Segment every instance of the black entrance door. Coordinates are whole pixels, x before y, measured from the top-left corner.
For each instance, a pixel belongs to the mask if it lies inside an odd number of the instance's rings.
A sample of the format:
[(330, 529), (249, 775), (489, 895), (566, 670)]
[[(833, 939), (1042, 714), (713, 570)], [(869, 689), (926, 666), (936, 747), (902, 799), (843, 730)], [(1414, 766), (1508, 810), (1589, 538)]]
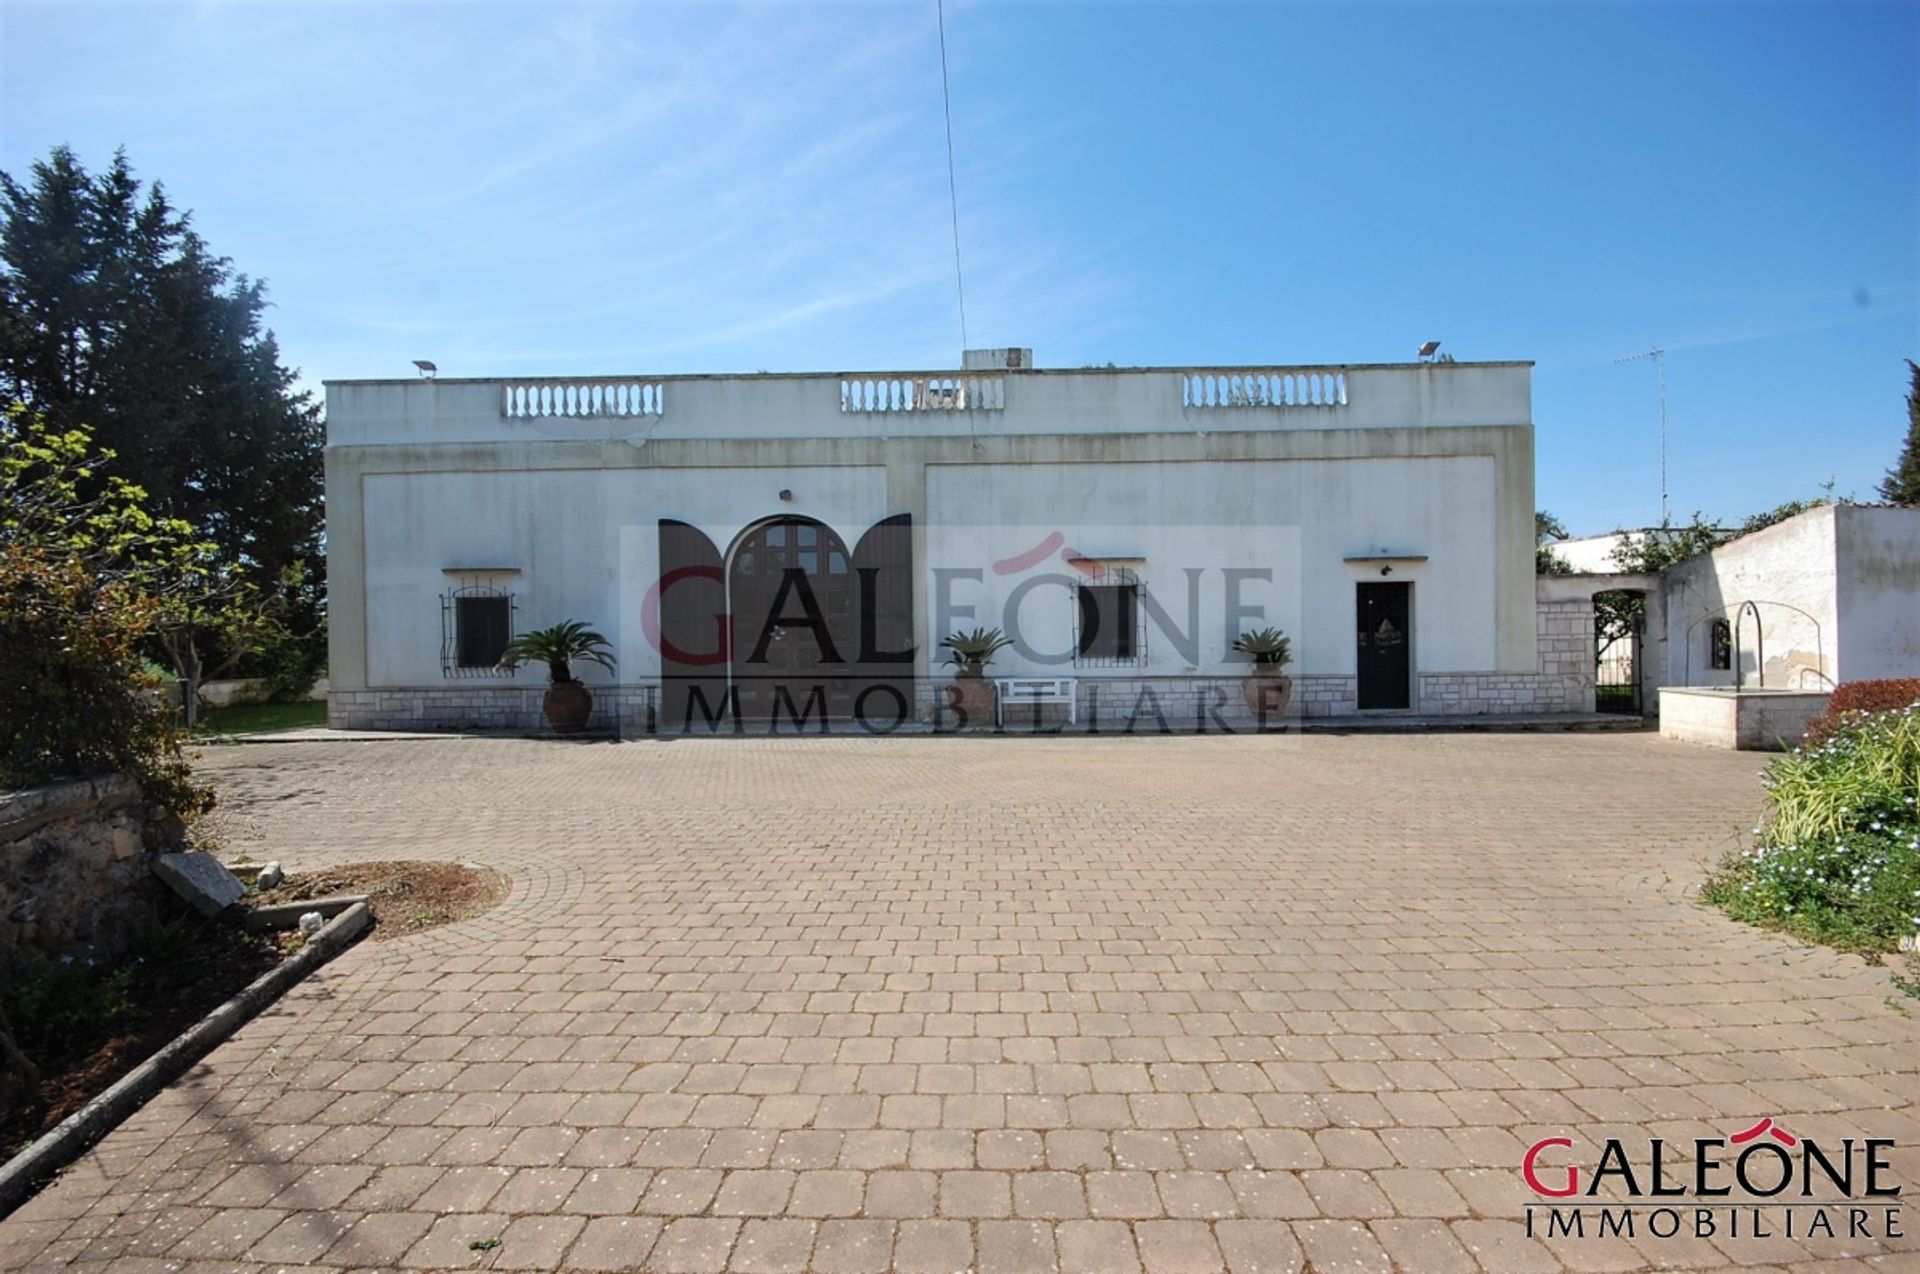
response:
[(729, 577), (732, 642), (731, 670), (741, 715), (749, 719), (779, 719), (815, 725), (825, 717), (844, 717), (848, 710), (850, 661), (855, 657), (858, 634), (854, 619), (855, 579), (844, 543), (832, 529), (811, 520), (793, 518), (771, 521), (756, 528), (739, 544)]
[(1357, 702), (1360, 709), (1405, 709), (1411, 706), (1409, 619), (1411, 585), (1406, 583), (1359, 583), (1357, 594)]

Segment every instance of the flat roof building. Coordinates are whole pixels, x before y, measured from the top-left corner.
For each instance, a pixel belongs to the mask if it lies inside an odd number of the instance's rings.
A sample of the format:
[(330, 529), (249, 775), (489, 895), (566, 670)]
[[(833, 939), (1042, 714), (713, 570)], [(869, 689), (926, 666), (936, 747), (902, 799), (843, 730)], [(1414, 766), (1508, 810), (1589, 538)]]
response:
[(1025, 350), (969, 351), (961, 371), (327, 382), (331, 724), (375, 728), (537, 727), (544, 670), (496, 666), (506, 635), (576, 618), (607, 634), (616, 670), (583, 669), (601, 725), (623, 731), (748, 728), (781, 720), (940, 723), (946, 636), (997, 627), (1014, 643), (994, 657), (989, 676), (1055, 678), (1080, 723), (1107, 729), (1146, 702), (1173, 727), (1246, 713), (1231, 687), (1249, 668), (1233, 640), (1249, 628), (1280, 627), (1292, 640), (1293, 713), (1590, 711), (1591, 631), (1573, 654), (1535, 601), (1530, 366), (1528, 362), (1041, 370)]

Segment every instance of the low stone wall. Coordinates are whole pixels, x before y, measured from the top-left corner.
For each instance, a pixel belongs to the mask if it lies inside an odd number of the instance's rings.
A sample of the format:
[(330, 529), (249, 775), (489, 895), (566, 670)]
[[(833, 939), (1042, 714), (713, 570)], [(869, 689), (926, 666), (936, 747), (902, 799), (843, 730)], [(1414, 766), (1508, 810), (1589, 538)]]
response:
[[(1592, 712), (1594, 708), (1594, 623), (1591, 598), (1539, 602), (1537, 609), (1538, 666), (1531, 672), (1418, 672), (1413, 713), (1476, 715)], [(545, 686), (476, 681), (439, 688), (332, 692), (328, 697), (328, 725), (339, 729), (545, 732), (547, 728), (541, 707)], [(1131, 716), (1139, 729), (1159, 729), (1156, 713), (1173, 730), (1213, 729), (1219, 719), (1238, 729), (1255, 725), (1240, 694), (1241, 676), (1207, 677), (1132, 676), (1108, 673), (1077, 676), (1080, 724), (1096, 720), (1122, 730)], [(655, 721), (659, 689), (651, 684), (592, 688), (596, 706), (590, 729), (626, 737), (684, 728), (684, 722)], [(1357, 713), (1357, 681), (1353, 675), (1296, 675), (1290, 716), (1313, 718), (1348, 716)], [(915, 683), (913, 717), (921, 729), (934, 720), (936, 705), (945, 705), (945, 675)], [(705, 720), (696, 715), (694, 729), (706, 731)], [(1044, 711), (1064, 716), (1064, 708), (1055, 706)]]
[(64, 955), (89, 946), (110, 952), (120, 943), (129, 916), (143, 911), (164, 895), (150, 871), (147, 810), (134, 781), (123, 776), (109, 775), (0, 794), (0, 963), (25, 950)]
[(1420, 673), (1416, 710), (1438, 715), (1467, 714), (1502, 714), (1589, 713), (1594, 711), (1594, 614), (1590, 599), (1538, 603), (1537, 610), (1537, 670), (1530, 673)]
[[(1182, 732), (1217, 730), (1223, 721), (1229, 729), (1252, 729), (1258, 726), (1246, 707), (1242, 689), (1243, 677), (1132, 677), (1116, 675), (1077, 676), (1076, 730), (1126, 732), (1130, 721), (1135, 732), (1167, 730)], [(1354, 678), (1336, 677), (1292, 677), (1293, 695), (1286, 717), (1343, 715), (1353, 710)], [(923, 723), (936, 723), (935, 710), (941, 711), (938, 726), (950, 726), (953, 717), (946, 712), (948, 677), (916, 683), (916, 719)], [(1025, 705), (1007, 710), (1008, 728), (1018, 723), (1030, 727), (1036, 722), (1036, 706)], [(1065, 705), (1039, 705), (1039, 722), (1049, 725), (1065, 719)]]
[(1667, 687), (1660, 690), (1660, 724), (1662, 737), (1733, 750), (1782, 750), (1799, 744), (1810, 722), (1825, 713), (1830, 693), (1700, 687), (1690, 688)]
[[(199, 688), (199, 700), (204, 707), (219, 708), (268, 702), (273, 699), (271, 682), (264, 678), (228, 679), (203, 682)], [(328, 680), (323, 676), (302, 697), (303, 701), (324, 702), (328, 697)], [(172, 702), (177, 706), (182, 695), (177, 682), (167, 682)]]
[[(549, 729), (542, 710), (545, 685), (492, 685), (473, 683), (444, 689), (416, 690), (335, 691), (328, 694), (328, 724), (331, 728), (420, 732), (429, 731), (496, 731), (541, 732)], [(593, 686), (594, 708), (589, 730), (626, 736), (653, 732), (654, 686), (637, 685), (613, 687)]]
[(270, 683), (264, 678), (205, 681), (199, 687), (199, 698), (204, 705), (217, 708), (262, 702), (270, 698)]

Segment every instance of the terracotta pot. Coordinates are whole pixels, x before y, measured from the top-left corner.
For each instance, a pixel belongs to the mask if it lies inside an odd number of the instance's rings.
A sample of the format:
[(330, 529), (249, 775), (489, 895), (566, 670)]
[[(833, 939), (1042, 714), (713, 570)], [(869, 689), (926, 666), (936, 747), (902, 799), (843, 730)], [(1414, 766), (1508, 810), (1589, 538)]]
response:
[[(964, 725), (970, 728), (993, 727), (995, 718), (994, 714), (995, 704), (993, 683), (980, 674), (959, 673), (953, 678), (949, 692), (949, 704), (959, 713), (965, 713)], [(952, 719), (956, 725), (963, 723), (957, 716)]]
[(1270, 722), (1284, 716), (1291, 701), (1292, 681), (1283, 675), (1280, 668), (1269, 665), (1255, 665), (1242, 683), (1243, 697), (1250, 714), (1258, 720)]
[(592, 712), (593, 702), (591, 694), (580, 681), (552, 682), (544, 697), (543, 708), (546, 718), (557, 733), (568, 734), (582, 732), (586, 727)]

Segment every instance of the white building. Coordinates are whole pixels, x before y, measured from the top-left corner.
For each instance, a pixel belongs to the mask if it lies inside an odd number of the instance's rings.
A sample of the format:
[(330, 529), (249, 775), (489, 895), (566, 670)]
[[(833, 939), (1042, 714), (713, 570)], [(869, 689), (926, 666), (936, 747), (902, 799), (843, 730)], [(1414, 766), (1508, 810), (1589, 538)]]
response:
[(1597, 535), (1550, 541), (1547, 546), (1574, 572), (1584, 574), (1611, 574), (1622, 570), (1615, 555), (1623, 547), (1651, 540), (1662, 541), (1674, 539), (1680, 533), (1672, 528), (1649, 527), (1629, 530), (1619, 530)]
[(1296, 710), (1310, 714), (1573, 711), (1591, 709), (1591, 627), (1535, 604), (1530, 363), (1033, 371), (1026, 351), (970, 352), (964, 372), (586, 378), (335, 381), (327, 383), (331, 724), (355, 727), (535, 727), (545, 671), (493, 666), (505, 634), (578, 618), (605, 632), (617, 650), (617, 674), (583, 669), (605, 728), (703, 730), (819, 709), (871, 723), (930, 719), (945, 680), (940, 640), (957, 629), (999, 627), (1016, 639), (989, 673), (1070, 678), (1078, 719), (1107, 728), (1145, 703), (1176, 727), (1213, 708), (1233, 719), (1247, 661), (1230, 649), (1237, 632), (1273, 624), (1292, 636)]
[(1588, 574), (1606, 574), (1616, 572), (1620, 569), (1614, 554), (1627, 542), (1655, 532), (1649, 530), (1634, 531), (1617, 531), (1598, 535), (1548, 541), (1546, 546), (1575, 573)]
[(1817, 507), (1669, 567), (1663, 577), (1666, 686), (1740, 686), (1756, 689), (1825, 691), (1844, 681), (1920, 676), (1920, 508), (1828, 504)]

